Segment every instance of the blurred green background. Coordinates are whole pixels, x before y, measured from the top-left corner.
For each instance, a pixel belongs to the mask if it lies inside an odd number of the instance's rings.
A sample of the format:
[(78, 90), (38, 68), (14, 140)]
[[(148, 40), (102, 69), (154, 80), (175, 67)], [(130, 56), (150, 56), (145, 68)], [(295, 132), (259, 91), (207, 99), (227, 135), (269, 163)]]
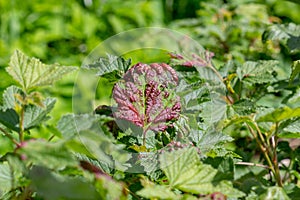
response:
[[(48, 64), (56, 62), (65, 65), (80, 66), (86, 56), (102, 41), (120, 32), (140, 27), (164, 27), (179, 31), (192, 37), (207, 49), (215, 53), (215, 62), (217, 67), (224, 65), (230, 61), (239, 64), (247, 60), (270, 59), (279, 59), (282, 63), (290, 62), (290, 56), (284, 57), (284, 52), (280, 51), (280, 44), (272, 43), (263, 43), (261, 38), (262, 34), (270, 24), (276, 24), (293, 22), (300, 24), (300, 5), (291, 1), (277, 0), (214, 0), (210, 1), (198, 0), (133, 0), (129, 1), (119, 0), (50, 0), (46, 1), (40, 0), (23, 1), (19, 0), (0, 0), (0, 93), (14, 81), (5, 73), (5, 68), (8, 64), (10, 56), (15, 49), (19, 49), (28, 55), (36, 57)], [(74, 81), (77, 73), (73, 73), (57, 83), (55, 87), (45, 88), (43, 92), (47, 95), (55, 96), (59, 99), (53, 113), (54, 120), (58, 119), (63, 113), (72, 112), (72, 97)], [(108, 94), (99, 91), (99, 98)], [(282, 68), (283, 77), (289, 70)]]

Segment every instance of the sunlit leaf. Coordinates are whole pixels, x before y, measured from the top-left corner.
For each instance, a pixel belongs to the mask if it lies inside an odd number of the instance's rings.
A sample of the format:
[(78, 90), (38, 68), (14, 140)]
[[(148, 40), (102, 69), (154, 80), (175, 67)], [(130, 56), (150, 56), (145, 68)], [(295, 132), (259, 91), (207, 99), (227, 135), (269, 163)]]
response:
[(260, 117), (258, 120), (260, 122), (278, 122), (282, 121), (296, 117), (300, 117), (300, 108), (296, 108), (294, 109), (287, 107), (280, 107), (282, 108), (278, 108), (273, 111), (272, 112)]
[(9, 65), (6, 69), (9, 74), (20, 84), (25, 91), (27, 91), (32, 88), (39, 86), (43, 86), (50, 85), (54, 82), (60, 79), (64, 75), (73, 71), (77, 68), (73, 67), (69, 67), (61, 66), (57, 64), (48, 65), (44, 64), (39, 60), (35, 58), (31, 58), (27, 56), (17, 49), (12, 56)]
[(290, 200), (290, 199), (286, 193), (283, 188), (275, 186), (267, 188), (267, 191), (261, 195), (260, 194), (260, 199), (269, 200)]
[(160, 157), (161, 168), (166, 175), (169, 181), (170, 186), (173, 188), (179, 189), (185, 192), (190, 192), (196, 194), (210, 194), (214, 192), (220, 192), (230, 197), (241, 197), (245, 194), (232, 187), (231, 183), (226, 181), (222, 181), (217, 184), (213, 184), (214, 178), (218, 171), (211, 166), (200, 162), (199, 156), (195, 148), (185, 148), (171, 152), (164, 152)]
[(160, 157), (161, 168), (166, 175), (169, 181), (171, 187), (177, 188), (183, 191), (187, 192), (191, 192), (197, 194), (208, 194), (214, 192), (214, 187), (212, 181), (217, 172), (217, 171), (209, 165), (205, 165), (200, 162), (196, 149), (192, 148), (184, 149), (171, 152), (167, 152), (163, 153)]
[(93, 63), (87, 65), (83, 67), (86, 68), (91, 69), (95, 69), (97, 70), (96, 75), (99, 76), (107, 78), (109, 81), (113, 81), (114, 82), (122, 78), (124, 74), (129, 68), (131, 64), (131, 60), (130, 59), (126, 60), (124, 58), (108, 54), (106, 59), (101, 57)]
[(144, 187), (143, 189), (138, 191), (137, 194), (142, 197), (149, 199), (167, 199), (171, 200), (175, 199), (179, 199), (179, 195), (178, 197), (174, 192), (170, 190), (170, 188), (164, 185), (152, 185), (150, 186)]

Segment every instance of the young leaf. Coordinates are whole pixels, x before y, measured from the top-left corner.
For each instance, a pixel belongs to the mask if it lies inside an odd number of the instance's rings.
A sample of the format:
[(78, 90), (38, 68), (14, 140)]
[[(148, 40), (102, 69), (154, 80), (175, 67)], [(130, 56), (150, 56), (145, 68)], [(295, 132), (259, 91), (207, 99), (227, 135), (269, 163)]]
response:
[(16, 50), (11, 57), (9, 65), (6, 69), (9, 74), (19, 83), (26, 92), (32, 88), (39, 86), (44, 86), (53, 84), (53, 82), (59, 80), (62, 76), (75, 70), (77, 67), (71, 67), (61, 66), (57, 64), (48, 65), (44, 64), (39, 60), (35, 58), (31, 58), (27, 56), (20, 51)]
[(258, 119), (259, 122), (279, 122), (296, 117), (300, 117), (300, 108), (290, 109), (292, 108), (286, 107), (281, 107), (276, 109), (270, 113), (267, 114), (263, 116)]
[(122, 78), (124, 74), (129, 68), (131, 64), (131, 60), (130, 59), (126, 60), (124, 58), (108, 54), (106, 59), (101, 57), (93, 63), (87, 65), (83, 68), (94, 69), (98, 70), (96, 74), (97, 76), (104, 77), (113, 82), (116, 81), (117, 81)]

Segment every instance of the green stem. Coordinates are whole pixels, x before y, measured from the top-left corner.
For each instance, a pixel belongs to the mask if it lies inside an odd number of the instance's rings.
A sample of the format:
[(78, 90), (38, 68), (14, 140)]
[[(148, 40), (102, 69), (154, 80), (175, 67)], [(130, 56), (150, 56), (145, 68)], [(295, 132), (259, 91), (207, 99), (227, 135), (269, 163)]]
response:
[(23, 104), (21, 109), (20, 116), (20, 120), (19, 125), (20, 129), (19, 136), (19, 141), (21, 144), (24, 140), (24, 106)]
[[(209, 68), (213, 70), (212, 71), (216, 74), (220, 81), (224, 84), (228, 91), (228, 89), (226, 83), (224, 81), (223, 77), (221, 75), (216, 69), (212, 63), (211, 61), (208, 65)], [(234, 103), (230, 97), (226, 95), (226, 99), (227, 99), (229, 103), (230, 101), (230, 104), (233, 104)]]
[(208, 66), (209, 68), (213, 70), (213, 71), (218, 77), (223, 84), (225, 84), (223, 78), (220, 73), (219, 73), (211, 62), (210, 62)]
[[(258, 137), (257, 136), (257, 135), (253, 129), (248, 125), (248, 130), (249, 128), (250, 132), (256, 140), (256, 141), (264, 155), (265, 158), (274, 176), (276, 175), (275, 170), (272, 162), (270, 158), (268, 149), (265, 145), (264, 140), (262, 141), (260, 141)], [(262, 133), (260, 131), (260, 130), (258, 132)], [(258, 129), (258, 126), (257, 127)]]
[(282, 181), (280, 174), (279, 166), (278, 162), (277, 153), (278, 137), (277, 135), (278, 133), (278, 125), (279, 125), (277, 121), (276, 123), (276, 127), (274, 135), (272, 138), (273, 154), (273, 161), (276, 175), (275, 173), (275, 175), (278, 186), (282, 187), (283, 186)]
[(1, 130), (4, 134), (6, 136), (15, 144), (18, 146), (20, 146), (20, 144), (11, 136), (13, 135), (11, 135), (7, 132), (6, 131), (6, 130), (0, 127), (0, 132)]
[(142, 199), (134, 193), (126, 187), (124, 187), (124, 189), (137, 199), (140, 200)]
[(237, 162), (236, 165), (240, 165), (253, 166), (262, 167), (263, 168), (270, 169), (270, 167), (265, 165), (256, 163), (244, 162)]

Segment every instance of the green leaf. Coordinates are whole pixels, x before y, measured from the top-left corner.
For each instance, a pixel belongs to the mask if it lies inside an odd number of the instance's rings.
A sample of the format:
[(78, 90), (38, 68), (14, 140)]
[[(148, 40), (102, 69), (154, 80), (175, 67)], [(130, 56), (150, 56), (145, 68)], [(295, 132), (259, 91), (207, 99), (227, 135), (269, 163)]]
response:
[(201, 105), (200, 104), (202, 103), (210, 100), (209, 97), (209, 91), (207, 87), (203, 83), (199, 81), (191, 84), (188, 84), (182, 81), (181, 81), (179, 85), (176, 89), (178, 93), (178, 94), (181, 98), (181, 103), (183, 108), (187, 111), (198, 111), (201, 109)]
[(254, 129), (255, 129), (255, 125), (252, 119), (248, 116), (233, 116), (232, 118), (224, 120), (222, 123), (222, 125), (223, 129), (224, 129), (234, 124), (238, 124), (245, 123), (252, 127)]
[(9, 165), (7, 164), (9, 163), (1, 163), (0, 166), (0, 197), (10, 190), (12, 186), (11, 184), (12, 182), (11, 170)]
[(268, 200), (290, 200), (290, 199), (287, 195), (283, 188), (275, 186), (271, 187), (269, 187), (266, 192), (259, 196), (259, 199)]
[(19, 131), (19, 117), (15, 110), (11, 109), (6, 109), (0, 108), (0, 123), (7, 127), (8, 128), (17, 131)]
[(3, 109), (15, 109), (18, 102), (17, 97), (16, 99), (16, 94), (23, 96), (25, 95), (21, 88), (15, 86), (11, 86), (7, 88), (6, 89), (3, 94)]
[(101, 197), (100, 199), (104, 199), (121, 200), (126, 200), (128, 199), (126, 193), (124, 193), (125, 188), (124, 188), (122, 184), (116, 181), (109, 176), (104, 174), (99, 176), (96, 181), (96, 188)]
[(274, 66), (278, 65), (278, 61), (270, 60), (266, 61), (260, 61), (256, 62), (250, 61), (245, 62), (242, 66), (237, 69), (237, 74), (240, 80), (242, 80), (251, 84), (257, 83), (262, 84), (260, 83), (265, 83), (272, 82), (274, 79), (272, 73), (274, 70)]
[(222, 147), (223, 144), (229, 142), (233, 140), (232, 137), (231, 137), (213, 129), (209, 129), (206, 131), (197, 130), (191, 129), (189, 137), (191, 141), (192, 141), (200, 148), (201, 152), (201, 153), (205, 154), (209, 152), (219, 148)]
[(229, 157), (219, 157), (211, 158), (213, 157), (209, 157), (203, 161), (205, 164), (209, 164), (213, 167), (218, 170), (218, 172), (214, 178), (214, 182), (218, 182), (222, 180), (233, 180), (234, 174), (234, 166), (233, 159)]
[(292, 65), (292, 72), (290, 78), (290, 82), (292, 82), (300, 72), (300, 60), (296, 60), (298, 61), (294, 61)]
[(220, 192), (226, 196), (232, 198), (240, 198), (246, 195), (242, 192), (237, 189), (234, 188), (232, 184), (232, 182), (228, 181), (222, 181), (219, 183), (218, 184), (215, 189), (218, 192)]
[(100, 58), (93, 63), (87, 65), (83, 67), (89, 69), (94, 69), (98, 70), (96, 74), (98, 76), (104, 77), (113, 82), (117, 81), (121, 78), (122, 78), (124, 74), (129, 68), (131, 64), (131, 59), (125, 60), (124, 58), (112, 55), (107, 54), (107, 58), (100, 57)]
[(103, 163), (109, 167), (113, 169), (115, 168), (123, 170), (127, 168), (124, 164), (130, 157), (127, 152), (123, 150), (124, 145), (117, 143), (110, 133), (107, 133), (102, 130), (103, 120), (102, 116), (89, 114), (83, 114), (81, 115), (67, 115), (61, 118), (58, 124), (57, 128), (62, 134), (64, 138), (69, 139), (73, 139), (69, 143), (69, 148), (78, 153), (84, 154)]
[(90, 163), (94, 166), (102, 170), (106, 173), (112, 173), (112, 172), (107, 164), (107, 163), (102, 162), (98, 160), (92, 159), (89, 157), (83, 154), (76, 153), (75, 155), (78, 160), (83, 161)]
[(298, 119), (297, 121), (295, 121), (291, 123), (287, 126), (284, 128), (282, 129), (284, 130), (277, 135), (281, 138), (300, 138), (300, 123)]
[(276, 123), (279, 122), (296, 117), (300, 117), (300, 108), (296, 108), (294, 109), (287, 107), (280, 107), (282, 108), (278, 108), (273, 111), (272, 112), (260, 117), (258, 120), (260, 122), (272, 122)]
[(63, 169), (68, 166), (76, 166), (78, 163), (73, 156), (62, 142), (58, 143), (52, 143), (40, 140), (33, 140), (25, 143), (22, 147), (17, 150), (17, 152), (26, 162), (31, 163), (37, 165), (41, 165), (51, 169)]
[(240, 99), (239, 101), (235, 102), (232, 106), (233, 109), (235, 113), (239, 114), (240, 115), (248, 115), (255, 112), (255, 108), (254, 103), (251, 99)]
[(200, 162), (198, 154), (196, 148), (184, 148), (186, 149), (175, 150), (177, 151), (167, 152), (163, 153), (160, 157), (161, 168), (164, 172), (169, 180), (170, 187), (175, 189), (179, 189), (185, 192), (191, 192), (191, 193), (204, 195), (205, 194), (210, 194), (214, 192), (220, 192), (230, 197), (236, 197), (236, 198), (244, 196), (244, 193), (238, 190), (233, 188), (232, 184), (228, 181), (221, 181), (216, 186), (213, 182), (218, 171), (210, 165), (204, 164)]
[(34, 166), (30, 172), (29, 176), (32, 181), (32, 185), (33, 191), (35, 191), (39, 197), (41, 197), (47, 200), (75, 199), (84, 199), (88, 200), (101, 199), (94, 186), (90, 183), (79, 177), (71, 177), (61, 176), (50, 171), (50, 170), (43, 167)]
[(300, 50), (300, 33), (299, 35), (300, 30), (300, 26), (293, 23), (291, 23), (284, 25), (285, 24), (277, 25), (273, 25), (268, 28), (269, 29), (265, 31), (263, 35), (263, 40), (264, 42), (268, 40), (277, 40), (281, 42), (286, 45), (291, 52), (292, 53), (296, 50)]
[(24, 129), (27, 130), (41, 124), (41, 122), (45, 121), (49, 119), (48, 115), (54, 107), (55, 103), (56, 103), (56, 99), (52, 98), (46, 98), (43, 102), (44, 108), (34, 105), (30, 105), (25, 108), (24, 119)]
[(268, 40), (282, 40), (287, 39), (289, 38), (289, 34), (286, 31), (284, 26), (282, 25), (273, 25), (269, 27), (263, 34), (263, 41), (266, 42)]
[(50, 85), (54, 82), (58, 80), (64, 75), (73, 71), (77, 68), (75, 67), (69, 67), (61, 66), (57, 64), (48, 65), (44, 64), (39, 60), (35, 58), (31, 58), (27, 56), (20, 51), (16, 50), (11, 57), (9, 65), (6, 69), (9, 74), (21, 85), (24, 91), (29, 91), (28, 90), (38, 86), (43, 86)]
[(213, 92), (211, 92), (210, 97), (211, 97), (211, 101), (204, 102), (202, 105), (202, 112), (200, 115), (200, 117), (202, 117), (204, 121), (205, 126), (211, 127), (213, 126), (221, 120), (225, 119), (227, 117), (227, 113), (226, 112), (228, 108), (226, 101), (221, 97), (223, 97), (221, 94)]
[(155, 179), (159, 178), (159, 175), (161, 175), (161, 171), (157, 169), (159, 169), (159, 164), (158, 157), (159, 153), (151, 152), (140, 152), (139, 155), (140, 158), (139, 159), (140, 165), (143, 166), (144, 169), (143, 169), (146, 173), (151, 179)]
[[(19, 131), (19, 118), (20, 118), (16, 110), (16, 107), (17, 109), (19, 103), (16, 97), (16, 94), (23, 95), (24, 95), (23, 91), (19, 88), (14, 86), (11, 86), (4, 91), (3, 96), (3, 105), (0, 109), (0, 122), (7, 127), (13, 130), (18, 131)], [(43, 107), (36, 105), (29, 105), (25, 106), (24, 115), (24, 129), (27, 130), (39, 125), (44, 121), (48, 120), (50, 118), (47, 116), (54, 107), (56, 100), (53, 98), (46, 98), (42, 103), (44, 107)]]
[(300, 121), (298, 121), (300, 120), (296, 121), (290, 124), (282, 130), (293, 133), (299, 133), (300, 135)]
[(166, 175), (169, 181), (171, 187), (179, 189), (186, 192), (191, 192), (197, 194), (209, 194), (215, 191), (212, 182), (217, 172), (214, 168), (209, 165), (202, 164), (199, 159), (198, 153), (195, 148), (189, 148), (187, 149), (183, 149), (171, 152), (167, 152), (163, 153), (160, 157), (161, 168)]
[(13, 197), (19, 196), (18, 191), (19, 190), (10, 190), (13, 188), (20, 188), (29, 185), (29, 181), (25, 175), (27, 173), (27, 169), (25, 165), (21, 160), (17, 154), (8, 153), (3, 157), (1, 158), (6, 160), (8, 162), (4, 162), (0, 164), (0, 198), (3, 199), (14, 199)]
[(145, 198), (150, 199), (168, 199), (172, 200), (175, 199), (179, 199), (179, 195), (178, 197), (174, 192), (170, 190), (170, 188), (164, 185), (153, 185), (155, 184), (144, 187), (141, 191), (140, 189), (137, 193), (137, 195), (138, 195)]

